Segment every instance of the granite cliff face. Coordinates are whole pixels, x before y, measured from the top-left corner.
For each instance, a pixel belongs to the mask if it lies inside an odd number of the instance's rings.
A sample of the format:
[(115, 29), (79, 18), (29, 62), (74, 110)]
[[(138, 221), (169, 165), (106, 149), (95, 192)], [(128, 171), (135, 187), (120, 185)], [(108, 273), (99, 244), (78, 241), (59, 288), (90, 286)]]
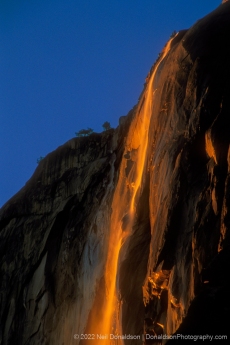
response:
[[(0, 263), (1, 267), (0, 314), (1, 325), (0, 344), (60, 345), (109, 344), (156, 344), (161, 342), (149, 338), (157, 334), (228, 334), (228, 323), (229, 307), (227, 277), (230, 263), (229, 237), (230, 179), (230, 46), (230, 2), (225, 2), (215, 11), (196, 23), (190, 30), (180, 32), (168, 42), (161, 55), (150, 71), (146, 84), (138, 103), (125, 118), (121, 118), (119, 128), (99, 134), (93, 134), (86, 138), (74, 138), (50, 154), (40, 163), (34, 174), (22, 190), (6, 203), (0, 211)], [(111, 341), (105, 337), (109, 333), (137, 335), (136, 339)], [(86, 340), (81, 334), (104, 334), (104, 339)]]

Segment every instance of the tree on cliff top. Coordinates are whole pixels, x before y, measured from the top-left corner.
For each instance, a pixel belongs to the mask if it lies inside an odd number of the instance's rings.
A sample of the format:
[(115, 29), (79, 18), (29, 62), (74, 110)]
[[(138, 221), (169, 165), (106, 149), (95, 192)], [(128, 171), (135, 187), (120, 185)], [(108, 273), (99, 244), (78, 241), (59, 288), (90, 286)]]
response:
[(104, 130), (105, 131), (106, 131), (112, 128), (111, 127), (111, 126), (109, 122), (108, 121), (104, 122), (104, 124), (102, 126)]
[(75, 132), (75, 135), (78, 137), (88, 136), (93, 133), (93, 129), (91, 128), (87, 128), (89, 129), (83, 129), (77, 132)]
[(171, 38), (175, 37), (177, 33), (177, 31), (175, 30), (171, 33), (170, 38)]
[(41, 156), (37, 159), (37, 164), (39, 164), (44, 158), (45, 157)]

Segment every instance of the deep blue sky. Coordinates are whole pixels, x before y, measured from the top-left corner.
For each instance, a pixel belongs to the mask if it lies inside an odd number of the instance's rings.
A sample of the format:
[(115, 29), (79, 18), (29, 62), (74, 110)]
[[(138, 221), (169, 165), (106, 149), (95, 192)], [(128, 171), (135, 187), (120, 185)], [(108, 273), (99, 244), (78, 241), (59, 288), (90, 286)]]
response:
[(157, 0), (15, 0), (0, 0), (0, 203), (0, 207), (22, 187), (31, 176), (37, 165), (37, 157), (44, 156), (75, 136), (75, 132), (83, 128), (91, 127), (97, 132), (101, 132), (103, 121), (109, 121), (113, 127), (117, 126), (119, 117), (125, 115), (135, 105), (142, 90), (145, 78), (151, 67), (173, 30), (181, 30), (189, 27), (220, 4), (222, 0)]

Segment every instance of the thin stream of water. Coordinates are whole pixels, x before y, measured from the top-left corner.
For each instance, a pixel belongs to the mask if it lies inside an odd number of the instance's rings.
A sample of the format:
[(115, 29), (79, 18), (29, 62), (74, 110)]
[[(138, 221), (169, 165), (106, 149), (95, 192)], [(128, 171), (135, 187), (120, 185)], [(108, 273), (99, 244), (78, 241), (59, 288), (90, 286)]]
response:
[[(165, 57), (170, 49), (172, 38), (167, 44), (163, 51), (162, 55), (155, 67), (150, 78), (145, 92), (139, 103), (139, 107), (130, 127), (126, 142), (126, 152), (129, 156), (133, 164), (127, 175), (127, 158), (123, 157), (121, 163), (119, 179), (114, 194), (112, 205), (112, 211), (110, 227), (110, 234), (107, 259), (105, 269), (105, 301), (102, 319), (93, 321), (93, 327), (98, 334), (109, 337), (104, 344), (117, 345), (124, 345), (123, 339), (110, 339), (110, 334), (117, 336), (122, 335), (122, 330), (121, 321), (122, 315), (121, 311), (122, 307), (122, 302), (120, 298), (118, 289), (119, 255), (122, 247), (126, 240), (131, 234), (135, 219), (136, 206), (140, 192), (146, 160), (146, 156), (148, 144), (148, 134), (154, 99), (155, 90), (153, 90), (154, 81), (159, 65)], [(97, 345), (101, 344), (101, 340), (94, 342)]]

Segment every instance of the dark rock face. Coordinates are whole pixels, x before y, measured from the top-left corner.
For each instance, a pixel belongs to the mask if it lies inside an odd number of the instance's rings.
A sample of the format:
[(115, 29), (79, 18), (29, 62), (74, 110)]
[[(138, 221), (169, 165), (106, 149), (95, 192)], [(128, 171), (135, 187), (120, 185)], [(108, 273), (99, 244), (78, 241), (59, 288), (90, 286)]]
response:
[[(135, 215), (129, 237), (121, 253), (118, 269), (120, 299), (122, 303), (122, 334), (146, 335), (145, 344), (160, 344), (161, 340), (152, 339), (155, 335), (186, 334), (228, 334), (229, 305), (227, 279), (230, 263), (229, 215), (230, 201), (230, 45), (230, 3), (226, 2), (205, 18), (197, 22), (190, 30), (181, 32), (171, 40), (169, 52), (151, 69), (153, 93), (150, 117), (147, 133), (148, 138), (145, 163), (141, 178), (141, 185), (135, 198)], [(142, 120), (142, 110), (147, 100), (148, 81), (137, 105), (126, 118), (122, 118), (119, 128), (99, 135), (94, 134), (87, 138), (73, 139), (50, 154), (40, 163), (34, 174), (23, 189), (4, 205), (0, 212), (0, 263), (1, 267), (0, 294), (1, 344), (68, 345), (79, 344), (79, 339), (74, 339), (74, 334), (85, 332), (95, 301), (104, 297), (101, 289), (108, 250), (110, 222), (114, 195), (122, 177), (125, 185), (135, 180), (138, 150), (138, 125)], [(126, 345), (142, 344), (142, 339), (124, 341)], [(124, 232), (129, 223), (128, 214), (122, 218)], [(129, 150), (129, 139), (133, 135), (135, 149)], [(124, 176), (122, 168), (125, 163)]]
[(119, 164), (119, 151), (118, 146), (122, 150), (121, 136), (124, 126), (117, 131), (110, 130), (101, 135), (93, 134), (89, 138), (73, 139), (50, 154), (40, 163), (32, 178), (23, 189), (4, 206), (1, 211), (1, 344), (54, 344), (61, 343), (71, 344), (76, 329), (82, 332), (90, 308), (97, 275), (100, 277), (103, 266), (103, 250), (100, 248), (106, 246), (107, 237), (103, 236), (102, 229), (108, 227), (111, 204), (111, 195), (116, 174), (113, 167)]
[[(230, 34), (230, 5), (225, 4), (200, 21), (185, 33), (181, 41), (173, 46), (161, 69), (157, 88), (158, 96), (153, 108), (152, 123), (150, 130), (149, 156), (150, 164), (150, 193), (151, 251), (148, 261), (148, 271), (145, 285), (147, 332), (154, 331), (157, 324), (163, 324), (165, 334), (173, 334), (182, 322), (178, 332), (192, 334), (227, 334), (228, 330), (226, 319), (229, 307), (226, 294), (227, 282), (226, 272), (229, 268), (228, 251), (229, 253), (228, 221), (229, 149), (230, 131), (229, 127), (230, 91), (229, 77), (230, 71), (229, 66), (230, 50), (226, 43)], [(170, 274), (166, 286), (160, 289), (153, 272)]]

